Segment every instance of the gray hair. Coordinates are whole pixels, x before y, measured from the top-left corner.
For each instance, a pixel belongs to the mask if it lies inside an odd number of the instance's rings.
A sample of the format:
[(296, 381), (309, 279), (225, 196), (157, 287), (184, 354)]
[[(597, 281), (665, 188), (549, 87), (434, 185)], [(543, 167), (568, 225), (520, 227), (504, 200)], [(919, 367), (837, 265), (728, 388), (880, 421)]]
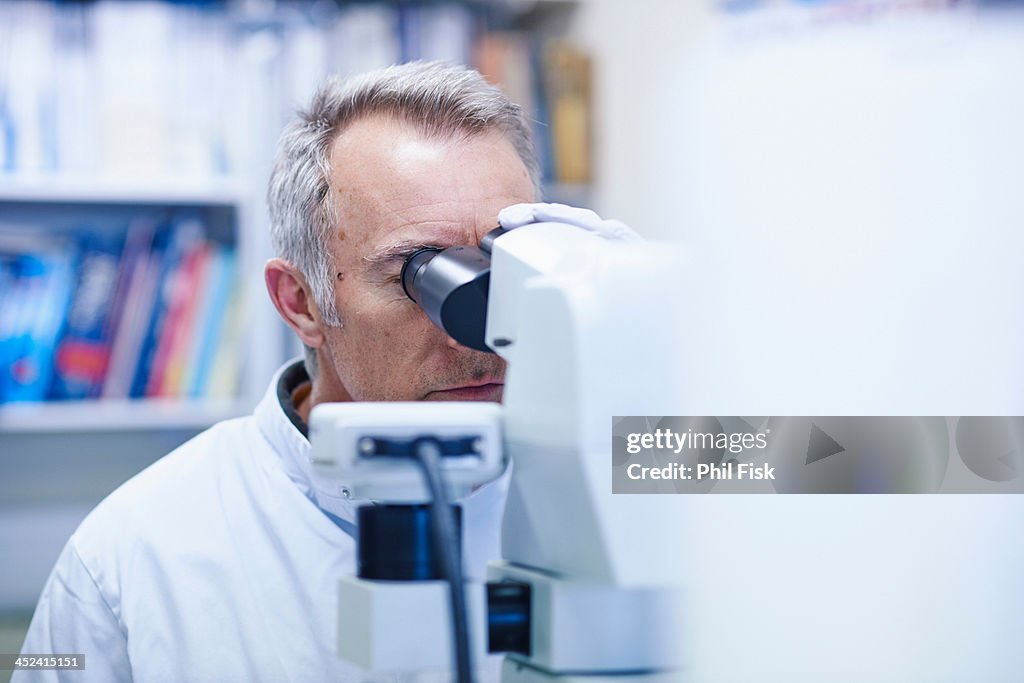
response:
[[(329, 237), (337, 223), (337, 208), (330, 187), (330, 146), (352, 122), (371, 115), (390, 115), (416, 125), (421, 133), (430, 138), (452, 139), (495, 130), (505, 135), (525, 165), (539, 197), (540, 172), (527, 121), (520, 106), (510, 101), (500, 89), (487, 83), (479, 73), (465, 67), (442, 62), (413, 62), (386, 68), (349, 79), (329, 78), (317, 91), (308, 109), (302, 110), (282, 134), (268, 189), (268, 203), (272, 243), (277, 255), (291, 262), (306, 278), (325, 323), (334, 327), (343, 324), (333, 300), (333, 279), (330, 273)], [(305, 355), (308, 373), (314, 378), (317, 373), (315, 352), (307, 346)]]

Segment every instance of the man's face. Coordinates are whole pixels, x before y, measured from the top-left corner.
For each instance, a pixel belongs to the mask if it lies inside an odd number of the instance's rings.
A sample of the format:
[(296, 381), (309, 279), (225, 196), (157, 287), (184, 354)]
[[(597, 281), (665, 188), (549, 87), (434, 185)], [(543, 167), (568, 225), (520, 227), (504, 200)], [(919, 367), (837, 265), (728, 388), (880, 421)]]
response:
[(335, 142), (331, 151), (331, 191), (340, 217), (329, 242), (335, 298), (342, 328), (326, 328), (319, 380), (327, 400), (501, 400), (505, 363), (497, 356), (462, 347), (429, 321), (420, 308), (405, 295), (399, 277), (404, 260), (418, 248), (475, 244), (496, 225), (499, 210), (511, 204), (534, 201), (533, 187), (526, 169), (510, 143), (498, 132), (489, 132), (454, 141), (427, 140), (409, 124), (389, 118), (371, 117), (352, 123)]

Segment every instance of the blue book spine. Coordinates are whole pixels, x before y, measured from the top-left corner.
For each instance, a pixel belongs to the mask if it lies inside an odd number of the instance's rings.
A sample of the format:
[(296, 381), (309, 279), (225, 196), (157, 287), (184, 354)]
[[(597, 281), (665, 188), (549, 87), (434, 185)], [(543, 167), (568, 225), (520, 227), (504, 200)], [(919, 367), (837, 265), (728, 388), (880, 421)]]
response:
[(50, 397), (54, 399), (84, 399), (96, 394), (102, 382), (107, 363), (110, 347), (106, 332), (112, 308), (112, 301), (118, 280), (120, 245), (93, 236), (84, 238), (76, 285), (74, 289), (63, 335), (57, 349)]
[(19, 329), (15, 334), (12, 357), (5, 373), (5, 401), (43, 401), (51, 381), (54, 352), (63, 327), (74, 283), (75, 267), (72, 253), (61, 253), (24, 255), (21, 260), (19, 296), (23, 298)]
[[(14, 323), (17, 311), (16, 283), (13, 264), (0, 253), (0, 368), (8, 368), (12, 360), (10, 349), (14, 333)], [(0, 405), (4, 402), (6, 386), (3, 376), (0, 376)]]
[(533, 74), (533, 92), (534, 112), (526, 112), (532, 119), (532, 133), (543, 182), (550, 183), (557, 181), (555, 172), (552, 133), (552, 127), (550, 121), (550, 110), (545, 81), (545, 77), (543, 65), (543, 44), (538, 40), (532, 40), (530, 48), (530, 67)]
[(405, 62), (417, 60), (422, 58), (422, 50), (420, 30), (421, 10), (417, 7), (402, 4), (398, 9), (397, 22), (401, 61)]

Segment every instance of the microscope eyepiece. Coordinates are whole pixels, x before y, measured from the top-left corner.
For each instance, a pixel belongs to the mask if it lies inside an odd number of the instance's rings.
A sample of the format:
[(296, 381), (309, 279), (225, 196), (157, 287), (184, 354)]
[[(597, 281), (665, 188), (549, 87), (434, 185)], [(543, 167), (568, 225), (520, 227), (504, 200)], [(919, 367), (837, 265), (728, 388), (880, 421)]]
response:
[(490, 251), (472, 246), (457, 246), (441, 250), (430, 248), (419, 249), (407, 258), (400, 275), (404, 291), (411, 300), (418, 304), (432, 321), (460, 344), (480, 351), (493, 352), (485, 343), (485, 335), (490, 269)]
[(403, 265), (400, 276), (403, 289), (406, 295), (416, 303), (420, 303), (419, 297), (413, 294), (418, 290), (417, 278), (421, 275), (422, 271), (426, 266), (442, 250), (435, 248), (424, 248), (416, 251), (408, 257)]

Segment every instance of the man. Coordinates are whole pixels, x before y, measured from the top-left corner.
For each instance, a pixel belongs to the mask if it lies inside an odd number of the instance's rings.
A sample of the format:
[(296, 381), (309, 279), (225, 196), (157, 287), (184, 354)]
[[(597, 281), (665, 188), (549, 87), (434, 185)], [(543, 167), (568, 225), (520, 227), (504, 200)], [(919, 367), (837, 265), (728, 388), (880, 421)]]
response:
[[(317, 487), (309, 465), (306, 425), (312, 407), (322, 402), (380, 400), (501, 400), (505, 367), (499, 357), (462, 347), (435, 327), (404, 293), (398, 277), (405, 257), (419, 248), (474, 244), (502, 219), (510, 227), (558, 216), (587, 228), (615, 232), (617, 225), (584, 211), (526, 203), (536, 200), (539, 173), (521, 110), (473, 71), (440, 64), (409, 64), (372, 73), (346, 83), (329, 81), (283, 135), (268, 194), (272, 236), (278, 256), (265, 265), (266, 284), (274, 306), (306, 347), (306, 360), (283, 367), (252, 416), (221, 423), (191, 440), (119, 488), (89, 515), (67, 544), (43, 591), (22, 651), (26, 653), (85, 653), (85, 671), (15, 673), (14, 680), (125, 681), (361, 681), (361, 676), (336, 656), (336, 580), (354, 573), (353, 505), (335, 492)], [(506, 481), (498, 480), (463, 500), (465, 554), (468, 574), (480, 578), (487, 560), (496, 558)]]

